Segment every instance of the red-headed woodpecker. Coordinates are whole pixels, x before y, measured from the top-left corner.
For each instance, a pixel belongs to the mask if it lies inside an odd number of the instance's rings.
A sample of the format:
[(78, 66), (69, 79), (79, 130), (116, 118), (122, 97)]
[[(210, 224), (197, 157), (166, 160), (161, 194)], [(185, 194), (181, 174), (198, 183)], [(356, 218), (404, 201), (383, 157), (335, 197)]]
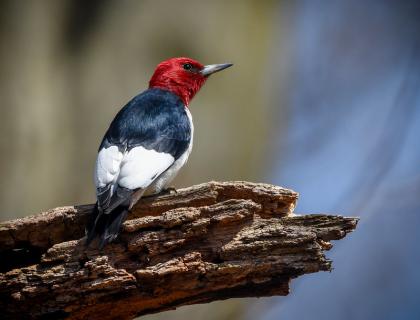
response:
[(97, 202), (86, 227), (87, 239), (87, 246), (96, 236), (100, 238), (100, 248), (117, 237), (122, 223), (125, 219), (128, 211), (143, 195), (156, 194), (165, 189), (188, 159), (193, 143), (193, 127), (192, 118), (188, 108), (190, 101), (203, 85), (211, 74), (222, 70), (233, 65), (228, 63), (224, 64), (204, 65), (190, 58), (173, 58), (162, 62), (158, 65), (149, 83), (149, 88), (135, 97), (120, 110), (112, 122), (100, 145), (96, 162), (94, 178), (96, 187)]

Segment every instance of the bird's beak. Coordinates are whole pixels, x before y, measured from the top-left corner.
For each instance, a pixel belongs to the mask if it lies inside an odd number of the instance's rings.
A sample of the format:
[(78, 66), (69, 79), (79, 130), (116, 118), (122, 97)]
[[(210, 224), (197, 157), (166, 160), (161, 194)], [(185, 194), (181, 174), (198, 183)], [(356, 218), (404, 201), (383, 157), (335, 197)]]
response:
[(204, 76), (208, 76), (212, 74), (225, 69), (232, 66), (234, 64), (230, 63), (226, 63), (224, 64), (217, 64), (207, 65), (199, 72)]

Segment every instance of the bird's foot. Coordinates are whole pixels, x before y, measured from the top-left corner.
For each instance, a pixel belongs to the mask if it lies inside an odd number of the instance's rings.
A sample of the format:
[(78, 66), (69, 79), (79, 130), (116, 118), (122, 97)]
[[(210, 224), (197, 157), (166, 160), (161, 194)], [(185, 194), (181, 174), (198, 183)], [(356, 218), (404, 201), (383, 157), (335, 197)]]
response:
[(162, 190), (161, 193), (162, 194), (176, 194), (178, 193), (175, 187), (171, 186), (169, 187), (168, 187)]

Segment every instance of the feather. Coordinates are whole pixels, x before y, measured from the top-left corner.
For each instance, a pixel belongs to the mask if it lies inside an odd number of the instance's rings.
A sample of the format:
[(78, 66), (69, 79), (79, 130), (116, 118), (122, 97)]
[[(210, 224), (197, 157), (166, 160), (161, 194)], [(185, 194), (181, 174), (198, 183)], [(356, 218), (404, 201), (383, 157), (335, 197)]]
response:
[[(129, 208), (139, 199), (145, 190), (161, 177), (162, 183), (155, 184), (154, 191), (160, 191), (166, 182), (172, 179), (188, 157), (192, 144), (192, 124), (190, 115), (180, 98), (170, 92), (159, 89), (149, 89), (134, 98), (120, 111), (112, 122), (100, 145), (95, 168), (95, 179), (97, 202), (93, 211), (86, 229), (87, 238), (86, 242), (88, 246), (96, 236), (100, 238), (100, 248), (117, 237), (121, 225), (125, 219)], [(174, 165), (174, 170), (169, 169)]]

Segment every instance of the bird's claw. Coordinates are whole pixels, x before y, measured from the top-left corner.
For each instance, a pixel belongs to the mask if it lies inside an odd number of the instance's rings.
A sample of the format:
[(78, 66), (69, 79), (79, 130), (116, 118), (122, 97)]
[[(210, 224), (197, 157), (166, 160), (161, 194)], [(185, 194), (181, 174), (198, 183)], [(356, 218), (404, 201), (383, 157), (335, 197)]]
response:
[(176, 194), (178, 193), (175, 187), (171, 186), (167, 188), (166, 188), (163, 190), (162, 191), (163, 194)]

